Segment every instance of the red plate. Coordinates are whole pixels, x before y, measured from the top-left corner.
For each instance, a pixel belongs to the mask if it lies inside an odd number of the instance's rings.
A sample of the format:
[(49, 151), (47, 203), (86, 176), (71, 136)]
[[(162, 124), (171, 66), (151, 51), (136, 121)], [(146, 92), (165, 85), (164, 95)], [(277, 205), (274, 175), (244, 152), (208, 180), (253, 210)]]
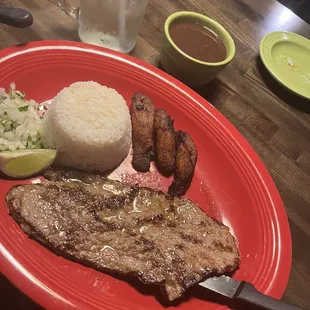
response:
[[(64, 87), (76, 81), (93, 80), (116, 89), (122, 94), (129, 104), (133, 92), (142, 92), (151, 98), (157, 108), (162, 107), (175, 119), (175, 127), (191, 134), (198, 148), (199, 157), (193, 182), (187, 196), (199, 204), (205, 212), (228, 225), (238, 240), (241, 254), (241, 266), (233, 277), (251, 282), (262, 292), (278, 298), (283, 294), (287, 283), (291, 264), (291, 238), (286, 214), (280, 197), (270, 176), (257, 155), (241, 135), (215, 108), (193, 91), (165, 73), (132, 57), (108, 50), (80, 43), (52, 41), (43, 41), (10, 48), (0, 51), (0, 63), (1, 69), (0, 86), (7, 88), (11, 82), (15, 82), (18, 89), (26, 92), (28, 97), (40, 102), (51, 99)], [(5, 275), (18, 287), (42, 306), (51, 309), (163, 309), (163, 305), (158, 297), (158, 290), (144, 285), (133, 286), (125, 282), (57, 256), (26, 236), (8, 213), (5, 203), (5, 195), (12, 186), (21, 182), (0, 180), (0, 262), (1, 272)], [(183, 301), (174, 307), (181, 309), (227, 309), (225, 306), (209, 302), (206, 293), (202, 294), (198, 287), (191, 290)], [(134, 173), (125, 162), (120, 168), (118, 176), (127, 180), (138, 180), (143, 184), (166, 189), (167, 181), (160, 177), (156, 171), (143, 175)], [(38, 180), (27, 180), (26, 183)]]

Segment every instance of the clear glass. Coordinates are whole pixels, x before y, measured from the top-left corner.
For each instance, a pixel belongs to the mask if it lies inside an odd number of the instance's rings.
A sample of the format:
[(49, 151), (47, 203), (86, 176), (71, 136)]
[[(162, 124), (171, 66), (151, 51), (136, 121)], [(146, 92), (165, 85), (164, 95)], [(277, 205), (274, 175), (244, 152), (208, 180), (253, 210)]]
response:
[(59, 3), (60, 7), (69, 15), (77, 17), (79, 21), (78, 31), (81, 41), (91, 44), (102, 46), (123, 52), (128, 53), (134, 48), (140, 30), (148, 0), (80, 0), (80, 7), (76, 7), (76, 0), (61, 0)]

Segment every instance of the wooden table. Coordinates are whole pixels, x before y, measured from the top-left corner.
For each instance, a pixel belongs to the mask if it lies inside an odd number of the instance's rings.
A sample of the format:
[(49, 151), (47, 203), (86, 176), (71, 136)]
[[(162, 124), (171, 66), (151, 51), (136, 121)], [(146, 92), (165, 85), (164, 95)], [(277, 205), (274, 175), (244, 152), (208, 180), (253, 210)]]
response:
[[(270, 31), (281, 30), (296, 32), (310, 39), (310, 26), (275, 0), (150, 0), (142, 30), (132, 55), (158, 67), (164, 20), (169, 14), (182, 10), (189, 10), (203, 13), (217, 20), (229, 30), (235, 41), (237, 50), (236, 57), (229, 67), (219, 75), (215, 81), (199, 90), (200, 94), (208, 100), (232, 122), (249, 142), (260, 156), (273, 178), (284, 201), (290, 224), (293, 243), (293, 262), (290, 280), (282, 300), (310, 309), (310, 115), (310, 102), (295, 96), (277, 84), (267, 72), (261, 62), (258, 49), (259, 43), (263, 36)], [(35, 20), (32, 28), (18, 29), (0, 25), (0, 48), (24, 42), (49, 39), (78, 40), (76, 29), (76, 21), (63, 13), (56, 5), (56, 0), (3, 0), (1, 4), (23, 7), (31, 11)], [(36, 305), (11, 285), (7, 280), (0, 276), (1, 308), (4, 300), (6, 305), (3, 309), (40, 309)]]

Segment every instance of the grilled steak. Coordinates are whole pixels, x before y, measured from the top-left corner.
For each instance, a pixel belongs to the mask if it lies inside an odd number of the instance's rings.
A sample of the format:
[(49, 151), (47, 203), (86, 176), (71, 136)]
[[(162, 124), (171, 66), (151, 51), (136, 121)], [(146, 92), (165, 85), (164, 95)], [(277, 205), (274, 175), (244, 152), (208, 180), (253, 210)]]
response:
[(134, 275), (146, 284), (157, 284), (168, 299), (173, 300), (180, 297), (189, 287), (211, 275), (219, 275), (233, 271), (239, 266), (239, 254), (233, 237), (227, 227), (208, 216), (190, 200), (176, 197), (146, 188), (133, 187), (97, 176), (80, 172), (56, 170), (45, 172), (45, 177), (52, 181), (36, 184), (15, 186), (7, 194), (6, 201), (11, 215), (29, 236), (42, 243), (56, 253), (102, 271), (113, 272), (125, 275)]
[(198, 155), (198, 153), (195, 145), (189, 134), (186, 133), (179, 130), (177, 133), (177, 141), (176, 164), (176, 169), (173, 181), (169, 188), (169, 194), (176, 196), (180, 196), (184, 195), (190, 186), (193, 178), (196, 164)]
[(150, 99), (139, 93), (135, 93), (132, 98), (132, 105), (130, 110), (132, 122), (132, 129), (133, 151), (133, 155), (132, 164), (134, 169), (141, 172), (146, 172), (150, 170), (151, 154), (153, 151), (153, 124), (155, 113), (155, 108)]
[(156, 164), (159, 170), (163, 175), (168, 176), (174, 173), (175, 169), (176, 157), (176, 134), (173, 125), (173, 121), (169, 115), (162, 109), (158, 109), (155, 114), (154, 123), (154, 130), (155, 150), (155, 154)]

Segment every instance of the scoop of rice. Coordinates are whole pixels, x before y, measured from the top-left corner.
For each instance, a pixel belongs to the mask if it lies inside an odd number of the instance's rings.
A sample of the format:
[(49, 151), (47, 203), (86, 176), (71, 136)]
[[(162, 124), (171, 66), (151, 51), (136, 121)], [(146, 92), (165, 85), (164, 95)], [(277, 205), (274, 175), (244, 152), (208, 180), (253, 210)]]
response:
[(53, 100), (43, 120), (43, 139), (44, 147), (58, 150), (57, 163), (63, 166), (89, 171), (104, 171), (112, 169), (119, 165), (129, 152), (131, 141), (131, 122), (129, 110), (123, 97), (114, 89), (103, 86), (95, 82), (90, 81), (88, 82), (77, 82), (62, 90)]

